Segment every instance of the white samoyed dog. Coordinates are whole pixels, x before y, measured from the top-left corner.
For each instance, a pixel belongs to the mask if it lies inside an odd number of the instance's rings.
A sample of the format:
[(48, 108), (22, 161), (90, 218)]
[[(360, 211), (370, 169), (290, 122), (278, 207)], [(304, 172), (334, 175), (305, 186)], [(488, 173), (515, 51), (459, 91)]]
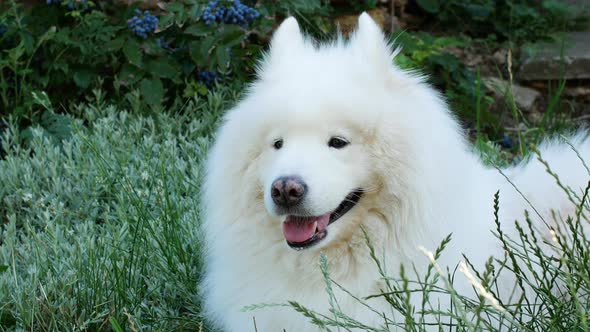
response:
[[(536, 220), (550, 216), (552, 207), (565, 216), (576, 208), (537, 160), (501, 172), (483, 165), (467, 141), (460, 126), (439, 94), (418, 76), (400, 69), (392, 63), (393, 53), (379, 28), (367, 14), (361, 14), (356, 32), (348, 41), (338, 40), (325, 45), (317, 45), (302, 34), (294, 17), (286, 19), (274, 34), (269, 52), (260, 65), (257, 78), (241, 102), (226, 114), (209, 156), (203, 197), (205, 214), (204, 229), (207, 247), (203, 288), (206, 314), (213, 324), (225, 331), (254, 331), (254, 319), (258, 331), (316, 331), (309, 319), (289, 308), (274, 308), (245, 312), (242, 307), (255, 304), (296, 302), (328, 316), (330, 305), (319, 263), (320, 252), (326, 254), (331, 278), (354, 295), (361, 297), (378, 293), (385, 288), (374, 261), (370, 257), (363, 230), (368, 234), (390, 276), (399, 276), (401, 263), (410, 270), (424, 271), (430, 262), (418, 248), (435, 249), (448, 234), (452, 233), (452, 239), (437, 264), (454, 269), (465, 255), (480, 269), (490, 256), (503, 257), (502, 245), (492, 233), (494, 226), (493, 194), (500, 192), (500, 221), (508, 227), (523, 218), (523, 209), (537, 208)], [(565, 185), (577, 191), (586, 187), (589, 176), (575, 152), (566, 145), (548, 142), (542, 146), (541, 152)], [(339, 309), (367, 325), (383, 325), (383, 318), (334, 286)], [(375, 309), (394, 319), (397, 314), (382, 298), (366, 300)], [(584, 157), (590, 157), (590, 146), (578, 135), (570, 138)], [(454, 287), (473, 294), (472, 284), (458, 277)], [(513, 288), (515, 280), (508, 278), (499, 284), (507, 291)], [(414, 295), (417, 306), (422, 299)]]

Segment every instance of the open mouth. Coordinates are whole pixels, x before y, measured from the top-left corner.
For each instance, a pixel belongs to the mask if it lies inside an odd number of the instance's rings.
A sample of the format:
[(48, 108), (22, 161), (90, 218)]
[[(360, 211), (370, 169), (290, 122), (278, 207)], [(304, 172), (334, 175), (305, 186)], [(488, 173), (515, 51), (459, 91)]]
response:
[(289, 215), (283, 223), (283, 232), (289, 246), (297, 250), (301, 250), (309, 247), (323, 240), (327, 235), (327, 227), (334, 222), (343, 216), (357, 204), (361, 197), (363, 192), (360, 188), (347, 195), (335, 210), (319, 216), (301, 216)]

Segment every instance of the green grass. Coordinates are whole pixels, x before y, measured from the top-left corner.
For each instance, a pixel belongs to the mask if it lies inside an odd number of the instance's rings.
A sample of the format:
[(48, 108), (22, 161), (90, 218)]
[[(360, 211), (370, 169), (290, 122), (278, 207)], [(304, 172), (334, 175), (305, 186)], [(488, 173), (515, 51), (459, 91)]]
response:
[(134, 116), (109, 106), (82, 106), (85, 119), (91, 121), (87, 128), (76, 119), (71, 137), (59, 145), (45, 137), (41, 130), (35, 130), (28, 149), (14, 142), (19, 138), (9, 135), (3, 139), (8, 154), (0, 164), (0, 330), (60, 331), (85, 329), (102, 330), (112, 325), (143, 330), (195, 330), (201, 328), (200, 305), (198, 288), (201, 266), (201, 236), (198, 231), (199, 213), (199, 185), (202, 172), (201, 167), (216, 119), (235, 99), (234, 95), (220, 91), (214, 95), (192, 101), (184, 109), (185, 116), (158, 115), (151, 117)]

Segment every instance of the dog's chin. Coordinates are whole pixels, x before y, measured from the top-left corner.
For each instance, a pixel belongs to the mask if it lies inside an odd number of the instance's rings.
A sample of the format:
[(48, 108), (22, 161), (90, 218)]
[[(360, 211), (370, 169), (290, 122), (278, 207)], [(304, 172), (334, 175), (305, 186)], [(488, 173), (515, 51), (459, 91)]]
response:
[(283, 231), (287, 244), (292, 248), (296, 250), (301, 250), (310, 248), (324, 241), (328, 235), (329, 227), (331, 224), (338, 221), (357, 205), (363, 193), (363, 189), (356, 189), (348, 194), (337, 207), (330, 212), (321, 215), (315, 216), (287, 215), (282, 225)]

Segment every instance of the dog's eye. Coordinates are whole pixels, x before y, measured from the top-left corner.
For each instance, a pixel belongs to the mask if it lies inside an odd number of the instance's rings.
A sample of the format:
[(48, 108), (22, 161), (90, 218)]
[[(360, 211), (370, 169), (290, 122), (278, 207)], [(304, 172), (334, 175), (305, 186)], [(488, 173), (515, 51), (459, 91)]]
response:
[(282, 148), (283, 144), (283, 139), (278, 139), (274, 141), (273, 146), (276, 150), (278, 150)]
[(329, 147), (340, 149), (348, 145), (349, 143), (347, 140), (341, 137), (335, 137), (337, 136), (330, 138), (329, 142), (328, 143)]

